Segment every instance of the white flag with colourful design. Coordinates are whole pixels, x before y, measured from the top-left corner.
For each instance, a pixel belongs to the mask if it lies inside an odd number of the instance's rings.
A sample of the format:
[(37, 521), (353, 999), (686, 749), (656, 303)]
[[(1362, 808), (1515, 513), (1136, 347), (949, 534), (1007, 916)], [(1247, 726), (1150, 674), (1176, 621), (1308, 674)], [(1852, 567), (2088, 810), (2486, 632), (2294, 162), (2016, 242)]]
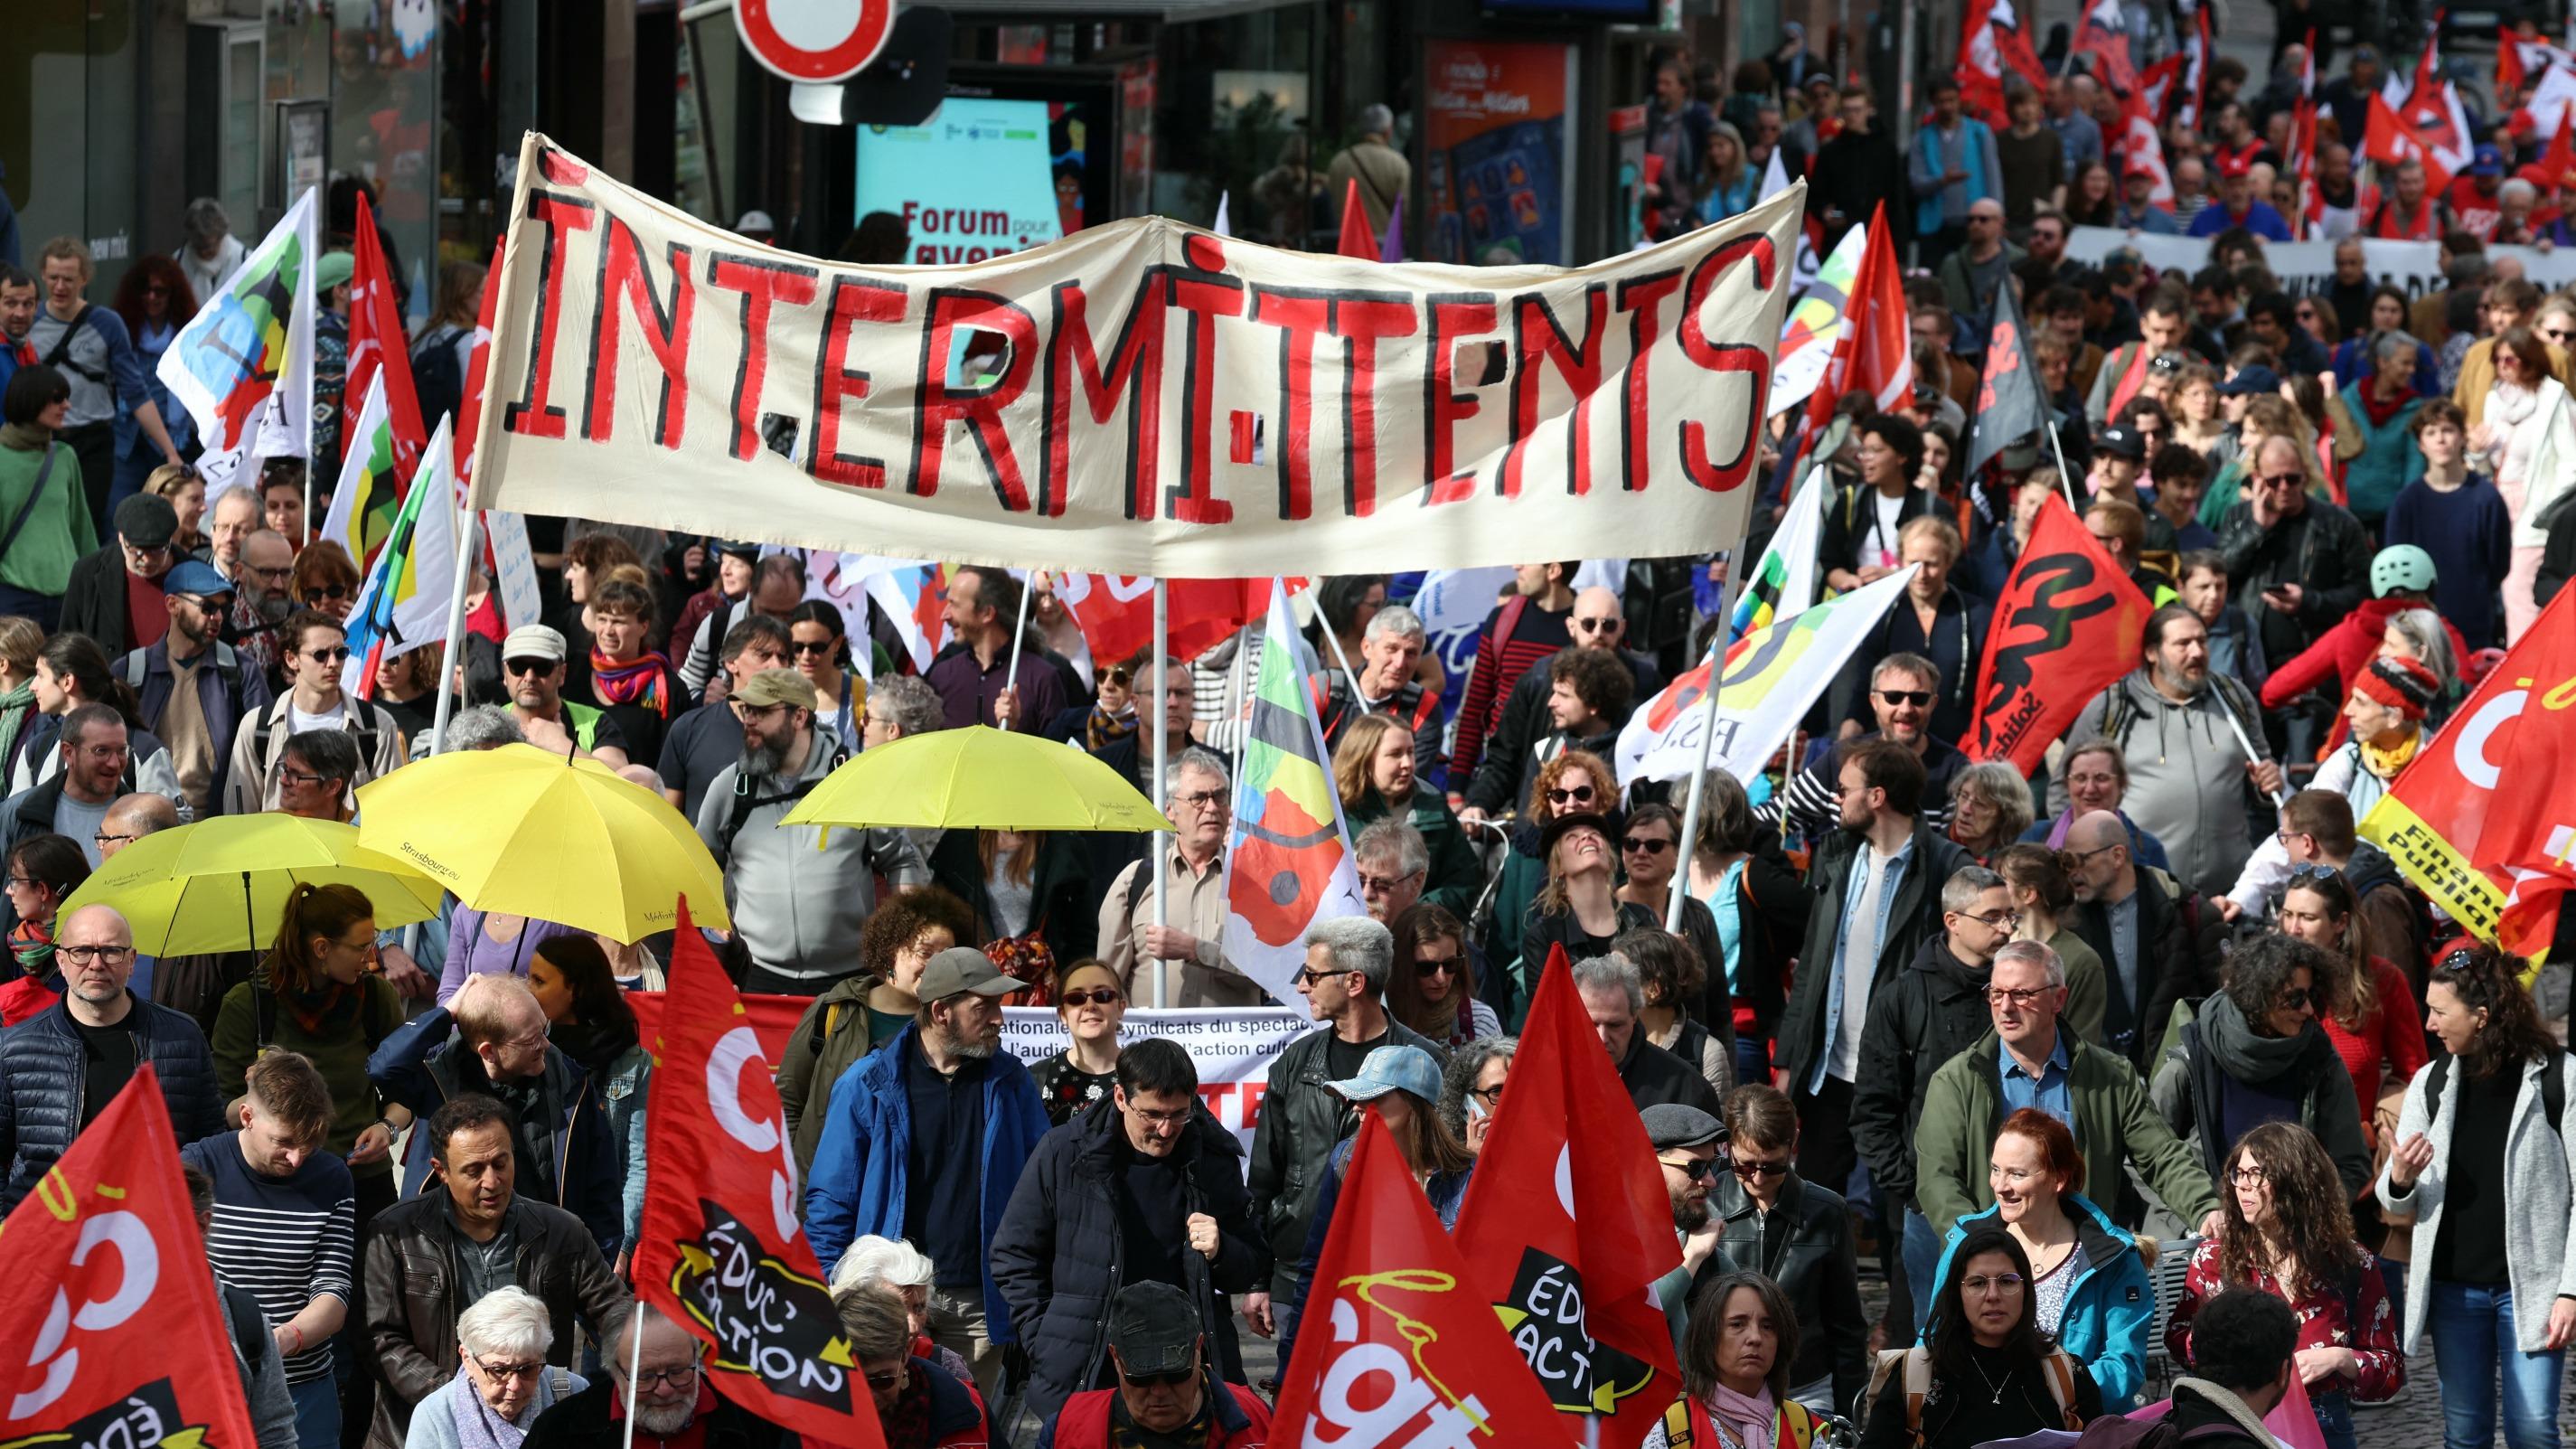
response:
[(315, 193), (308, 188), (217, 294), (204, 301), (163, 353), (155, 374), (197, 423), (199, 437), (208, 455), (236, 454), (256, 442), (262, 454), (308, 456), (315, 320), (314, 270), (321, 252), (319, 210)]
[(319, 537), (341, 545), (363, 572), (390, 537), (402, 506), (402, 480), (399, 475), (396, 438), (382, 372), (369, 385), (353, 426), (344, 434), (342, 466)]
[(343, 688), (371, 698), (376, 668), (382, 661), (440, 641), (445, 631), (457, 550), (450, 422), (443, 416), (424, 453), (421, 474), (395, 517), (388, 537), (366, 576), (345, 624), (350, 657), (343, 674)]

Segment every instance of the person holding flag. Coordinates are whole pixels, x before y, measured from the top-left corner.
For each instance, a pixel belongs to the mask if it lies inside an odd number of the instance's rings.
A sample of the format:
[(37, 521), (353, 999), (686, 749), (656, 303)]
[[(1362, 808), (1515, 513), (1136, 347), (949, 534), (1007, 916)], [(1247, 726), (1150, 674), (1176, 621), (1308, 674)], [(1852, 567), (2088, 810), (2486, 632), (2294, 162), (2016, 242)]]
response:
[(1156, 1441), (1205, 1446), (1209, 1449), (1260, 1449), (1271, 1427), (1271, 1409), (1249, 1387), (1217, 1380), (1209, 1371), (1206, 1339), (1196, 1310), (1182, 1291), (1160, 1282), (1141, 1282), (1121, 1289), (1109, 1303), (1104, 1343), (1117, 1372), (1117, 1385), (1075, 1395), (1041, 1433), (1036, 1449), (1115, 1449)]
[[(547, 1408), (530, 1427), (519, 1449), (625, 1449), (631, 1442), (667, 1449), (690, 1443), (708, 1449), (777, 1449), (788, 1439), (782, 1429), (728, 1399), (706, 1392), (705, 1347), (657, 1307), (641, 1304), (601, 1345), (603, 1377)], [(630, 1416), (633, 1420), (631, 1433), (621, 1421)]]

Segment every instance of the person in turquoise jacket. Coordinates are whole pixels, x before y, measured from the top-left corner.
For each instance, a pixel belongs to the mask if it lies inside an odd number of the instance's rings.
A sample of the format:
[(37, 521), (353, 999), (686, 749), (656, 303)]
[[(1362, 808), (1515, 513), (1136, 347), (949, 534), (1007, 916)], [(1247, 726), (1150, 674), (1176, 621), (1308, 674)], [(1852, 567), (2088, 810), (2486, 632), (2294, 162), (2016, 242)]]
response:
[[(2022, 1291), (2038, 1294), (2040, 1329), (2085, 1368), (2100, 1390), (2105, 1413), (2124, 1413), (2144, 1405), (2146, 1352), (2155, 1308), (2147, 1256), (2153, 1245), (2117, 1227), (2106, 1212), (2080, 1193), (2086, 1170), (2069, 1128), (2045, 1107), (2066, 1110), (2064, 1078), (2053, 1068), (2037, 1081), (2018, 1076), (2006, 1086), (2007, 1102), (2024, 1101), (1998, 1128), (1989, 1171), (1996, 1204), (1958, 1219), (1948, 1236), (1935, 1281), (1948, 1282), (1950, 1255), (1970, 1232), (1998, 1220), (2024, 1246), (2036, 1279)], [(1935, 1324), (1926, 1323), (1923, 1341), (1928, 1345)]]
[(2334, 458), (2344, 466), (2347, 508), (2371, 530), (2378, 530), (2400, 490), (2426, 473), (2426, 462), (2411, 427), (2425, 400), (2411, 385), (2418, 343), (2404, 332), (2379, 335), (2370, 348), (2371, 371), (2340, 390), (2330, 402)]

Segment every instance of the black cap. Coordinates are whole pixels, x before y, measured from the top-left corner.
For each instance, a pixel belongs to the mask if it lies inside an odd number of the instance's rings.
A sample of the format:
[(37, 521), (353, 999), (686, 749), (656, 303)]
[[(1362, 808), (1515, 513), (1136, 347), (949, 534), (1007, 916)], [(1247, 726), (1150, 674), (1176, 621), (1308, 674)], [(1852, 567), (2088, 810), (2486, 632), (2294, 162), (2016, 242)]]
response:
[(1589, 828), (1601, 834), (1615, 854), (1618, 828), (1609, 816), (1598, 812), (1585, 811), (1554, 815), (1542, 826), (1538, 854), (1543, 867), (1560, 838), (1578, 828)]
[(1113, 1298), (1108, 1318), (1108, 1341), (1128, 1374), (1140, 1376), (1176, 1373), (1191, 1368), (1203, 1330), (1201, 1318), (1188, 1292), (1167, 1283), (1150, 1280), (1123, 1286)]
[(760, 546), (757, 542), (742, 540), (721, 540), (714, 543), (714, 551), (719, 556), (732, 556), (756, 563), (760, 557)]
[(1702, 1146), (1725, 1140), (1726, 1132), (1720, 1120), (1701, 1109), (1684, 1104), (1666, 1103), (1647, 1107), (1641, 1115), (1652, 1145), (1658, 1151)]
[(2112, 457), (2133, 461), (2143, 461), (2145, 457), (2145, 439), (2134, 428), (2107, 424), (2095, 435), (2094, 446), (2096, 451)]
[(115, 530), (121, 542), (139, 549), (153, 549), (168, 546), (175, 534), (177, 526), (175, 510), (167, 500), (149, 493), (135, 493), (119, 504), (114, 515)]
[(2239, 369), (2235, 375), (2220, 385), (2218, 392), (2223, 396), (2267, 395), (2277, 393), (2282, 381), (2272, 368), (2257, 363)]

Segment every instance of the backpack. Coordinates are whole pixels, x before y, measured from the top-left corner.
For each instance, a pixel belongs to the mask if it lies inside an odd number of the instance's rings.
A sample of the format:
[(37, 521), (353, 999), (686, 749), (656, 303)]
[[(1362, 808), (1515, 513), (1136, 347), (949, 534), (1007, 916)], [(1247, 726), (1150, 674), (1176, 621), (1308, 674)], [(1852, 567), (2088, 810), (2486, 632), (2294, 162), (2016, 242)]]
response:
[(42, 360), (42, 365), (72, 372), (94, 385), (107, 386), (109, 378), (70, 360), (69, 351), (94, 310), (91, 305), (84, 303), (66, 325), (55, 343)]
[[(1910, 1444), (1920, 1446), (1924, 1441), (1922, 1426), (1923, 1406), (1933, 1384), (1930, 1349), (1919, 1347), (1883, 1350), (1877, 1358), (1865, 1396), (1860, 1421), (1867, 1424), (1881, 1392), (1900, 1385), (1905, 1397), (1905, 1422)], [(2078, 1416), (2072, 1358), (2062, 1350), (2051, 1349), (2043, 1358), (2044, 1377), (2067, 1431), (2079, 1431), (2084, 1426)]]
[[(238, 701), (242, 698), (242, 670), (239, 656), (230, 645), (218, 641), (214, 647), (214, 664), (229, 700)], [(140, 696), (148, 673), (146, 649), (138, 648), (127, 653), (121, 662), (121, 676), (128, 688)]]
[[(2566, 1104), (2566, 1089), (2563, 1069), (2565, 1053), (2554, 1048), (2548, 1055), (2542, 1075), (2542, 1095), (2546, 1119), (2553, 1134), (2559, 1134)], [(2430, 1065), (2425, 1087), (2426, 1119), (2428, 1125), (2438, 1111), (2453, 1058), (2446, 1054), (2435, 1059)]]
[(2245, 1430), (2231, 1420), (2202, 1425), (2188, 1431), (2179, 1430), (2168, 1414), (2151, 1422), (2138, 1422), (2117, 1414), (2103, 1414), (2088, 1424), (2074, 1442), (2074, 1449), (2176, 1449), (2188, 1443), (2219, 1438), (2245, 1438)]
[[(2262, 740), (2262, 725), (2258, 708), (2242, 684), (2230, 677), (2212, 673), (2210, 680), (2222, 706), (2249, 739)], [(2140, 718), (2124, 679), (2110, 687), (2107, 701), (2099, 726), (2099, 735), (2125, 749), (2129, 733)]]
[(791, 804), (804, 798), (848, 758), (846, 749), (836, 748), (829, 764), (822, 775), (797, 782), (787, 790), (766, 795), (754, 795), (751, 788), (752, 777), (737, 772), (730, 812), (712, 852), (721, 866), (729, 863), (731, 846), (756, 810), (775, 804)]

